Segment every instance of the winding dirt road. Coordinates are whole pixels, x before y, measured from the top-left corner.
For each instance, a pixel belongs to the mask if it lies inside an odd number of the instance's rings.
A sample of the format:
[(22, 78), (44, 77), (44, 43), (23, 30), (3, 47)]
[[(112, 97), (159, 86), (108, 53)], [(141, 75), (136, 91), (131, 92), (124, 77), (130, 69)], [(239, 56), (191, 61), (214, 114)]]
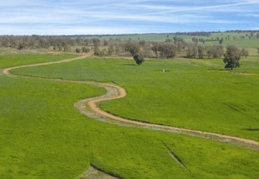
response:
[[(142, 122), (138, 121), (134, 121), (124, 118), (117, 116), (111, 114), (106, 112), (99, 108), (98, 104), (104, 101), (113, 100), (125, 97), (127, 92), (121, 87), (117, 85), (108, 83), (103, 83), (88, 81), (75, 81), (69, 80), (47, 79), (43, 80), (60, 81), (72, 83), (92, 85), (100, 87), (106, 89), (107, 93), (101, 96), (95, 97), (93, 98), (83, 99), (75, 103), (74, 107), (80, 111), (80, 113), (85, 115), (91, 118), (105, 122), (114, 123), (118, 125), (129, 126), (133, 127), (144, 128), (152, 130), (157, 130), (175, 133), (179, 133), (184, 134), (190, 136), (195, 136), (232, 144), (247, 147), (255, 150), (259, 150), (259, 142), (248, 139), (230, 136), (214, 133), (188, 129), (180, 128), (169, 126), (155, 124)], [(88, 56), (81, 56), (79, 57), (51, 62), (18, 66), (4, 69), (0, 72), (5, 75), (9, 76), (13, 75), (9, 71), (20, 68), (40, 66), (47, 65), (63, 63), (69, 62), (82, 59)], [(44, 79), (37, 77), (33, 77), (19, 76), (25, 78)]]

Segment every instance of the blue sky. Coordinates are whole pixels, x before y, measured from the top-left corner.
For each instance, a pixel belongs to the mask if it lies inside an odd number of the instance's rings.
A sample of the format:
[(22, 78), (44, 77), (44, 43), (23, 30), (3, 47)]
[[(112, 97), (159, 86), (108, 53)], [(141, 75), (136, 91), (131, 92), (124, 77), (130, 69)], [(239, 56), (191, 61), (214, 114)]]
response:
[(34, 34), (41, 35), (63, 35), (86, 34), (109, 34), (152, 33), (183, 32), (204, 31), (248, 30), (259, 30), (259, 0), (193, 0), (161, 0), (157, 1), (153, 0), (58, 0), (8, 0), (0, 2), (0, 35), (30, 35)]

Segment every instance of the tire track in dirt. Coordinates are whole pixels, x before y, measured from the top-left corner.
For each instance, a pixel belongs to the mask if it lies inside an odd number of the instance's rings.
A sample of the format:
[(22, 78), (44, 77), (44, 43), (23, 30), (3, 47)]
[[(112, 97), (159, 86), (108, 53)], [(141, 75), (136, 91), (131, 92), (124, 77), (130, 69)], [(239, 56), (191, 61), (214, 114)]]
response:
[[(194, 136), (218, 141), (232, 144), (247, 147), (252, 149), (259, 150), (259, 142), (253, 140), (236, 137), (220, 134), (195, 130), (188, 129), (156, 124), (137, 121), (132, 120), (117, 116), (114, 115), (102, 110), (99, 106), (100, 102), (106, 101), (113, 100), (125, 97), (127, 93), (123, 88), (115, 84), (108, 83), (104, 83), (89, 81), (78, 81), (68, 80), (50, 79), (35, 77), (19, 76), (22, 77), (34, 79), (41, 79), (55, 81), (59, 81), (80, 84), (84, 84), (96, 86), (106, 89), (106, 94), (97, 97), (91, 98), (83, 99), (75, 103), (74, 102), (74, 107), (82, 114), (86, 116), (100, 121), (117, 124), (118, 125), (135, 127), (170, 132), (174, 133), (178, 133), (190, 136)], [(36, 64), (23, 65), (14, 67), (6, 68), (2, 70), (2, 74), (9, 76), (11, 76), (10, 70), (18, 69), (19, 68), (32, 67), (70, 62), (73, 61), (82, 59), (87, 57), (90, 55), (87, 55), (74, 58), (51, 62), (47, 62)]]
[[(16, 69), (28, 67), (31, 67), (42, 66), (55, 64), (64, 63), (71, 62), (73, 61), (82, 59), (87, 57), (90, 55), (83, 55), (78, 57), (66, 59), (57, 61), (43, 62), (44, 63), (30, 64), (17, 66), (6, 68), (5, 68), (0, 72), (5, 75), (9, 75), (11, 74), (10, 71)], [(18, 74), (17, 76), (19, 76)]]
[(142, 122), (140, 121), (135, 121), (120, 117), (109, 113), (100, 109), (99, 104), (104, 101), (107, 101), (122, 98), (126, 96), (126, 91), (119, 86), (114, 84), (104, 83), (91, 82), (90, 84), (105, 88), (107, 92), (105, 95), (94, 98), (80, 100), (74, 104), (75, 108), (76, 108), (83, 114), (89, 117), (102, 121), (115, 123), (121, 125), (137, 127), (163, 131), (183, 134), (191, 136), (195, 136), (204, 138), (211, 139), (222, 142), (243, 146), (257, 150), (259, 150), (259, 142), (253, 140), (236, 137), (220, 134), (214, 133), (195, 130), (180, 128), (175, 127), (156, 124)]

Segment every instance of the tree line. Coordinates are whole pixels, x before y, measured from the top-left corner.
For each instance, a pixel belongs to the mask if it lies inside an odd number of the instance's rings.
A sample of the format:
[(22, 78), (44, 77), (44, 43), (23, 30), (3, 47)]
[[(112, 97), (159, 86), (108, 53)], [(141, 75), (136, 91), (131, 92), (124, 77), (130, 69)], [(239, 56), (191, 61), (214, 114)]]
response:
[[(41, 36), (34, 35), (30, 36), (0, 36), (0, 47), (9, 48), (16, 48), (17, 50), (30, 49), (45, 49), (53, 51), (65, 52), (86, 53), (92, 53), (97, 56), (127, 56), (131, 55), (135, 60), (137, 64), (142, 64), (145, 57), (154, 58), (173, 58), (177, 56), (188, 58), (196, 58), (200, 59), (207, 58), (219, 58), (224, 57), (224, 59), (230, 59), (226, 57), (226, 54), (232, 54), (233, 57), (232, 52), (228, 53), (229, 49), (227, 49), (225, 53), (223, 46), (221, 44), (217, 45), (212, 45), (200, 44), (201, 39), (198, 39), (194, 37), (192, 39), (192, 43), (186, 43), (183, 38), (175, 36), (171, 39), (167, 39), (163, 42), (159, 42), (139, 40), (135, 40), (129, 39), (125, 40), (110, 38), (86, 38), (78, 36)], [(248, 52), (245, 48), (237, 51), (236, 48), (231, 48), (230, 51), (235, 51), (234, 54), (241, 57), (241, 56), (248, 57)], [(228, 67), (232, 68), (232, 65), (226, 65), (226, 69)], [(208, 33), (200, 34), (201, 35), (208, 36)], [(228, 64), (228, 60), (226, 60), (223, 62)], [(235, 67), (239, 65), (233, 66)], [(259, 54), (259, 47), (258, 52)]]
[[(193, 37), (192, 39), (192, 43), (186, 43), (183, 38), (175, 36), (171, 39), (167, 39), (163, 42), (156, 42), (141, 40), (133, 40), (129, 39), (125, 40), (110, 38), (89, 38), (78, 36), (41, 36), (33, 35), (31, 36), (0, 36), (0, 48), (16, 48), (17, 50), (30, 49), (45, 49), (55, 51), (64, 52), (87, 53), (92, 53), (98, 56), (125, 55), (125, 56), (130, 54), (134, 56), (136, 52), (144, 57), (167, 58), (173, 58), (176, 56), (182, 56), (188, 58), (218, 58), (224, 56), (224, 49), (221, 45), (221, 43), (218, 45), (210, 45), (198, 43), (203, 40)], [(242, 49), (242, 55), (247, 56), (249, 52), (245, 49)], [(196, 32), (200, 35), (209, 35), (209, 33)], [(220, 41), (222, 39), (215, 39)], [(193, 33), (187, 34), (189, 35)]]

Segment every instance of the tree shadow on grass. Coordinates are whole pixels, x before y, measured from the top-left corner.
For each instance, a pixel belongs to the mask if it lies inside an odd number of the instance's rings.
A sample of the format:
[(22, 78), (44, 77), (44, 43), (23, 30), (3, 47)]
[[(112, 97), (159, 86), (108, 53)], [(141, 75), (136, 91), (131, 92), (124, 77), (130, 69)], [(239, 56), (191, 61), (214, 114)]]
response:
[(259, 132), (259, 128), (250, 128), (246, 129), (242, 129), (244, 130), (254, 132)]
[(138, 66), (135, 64), (121, 64), (124, 66)]

